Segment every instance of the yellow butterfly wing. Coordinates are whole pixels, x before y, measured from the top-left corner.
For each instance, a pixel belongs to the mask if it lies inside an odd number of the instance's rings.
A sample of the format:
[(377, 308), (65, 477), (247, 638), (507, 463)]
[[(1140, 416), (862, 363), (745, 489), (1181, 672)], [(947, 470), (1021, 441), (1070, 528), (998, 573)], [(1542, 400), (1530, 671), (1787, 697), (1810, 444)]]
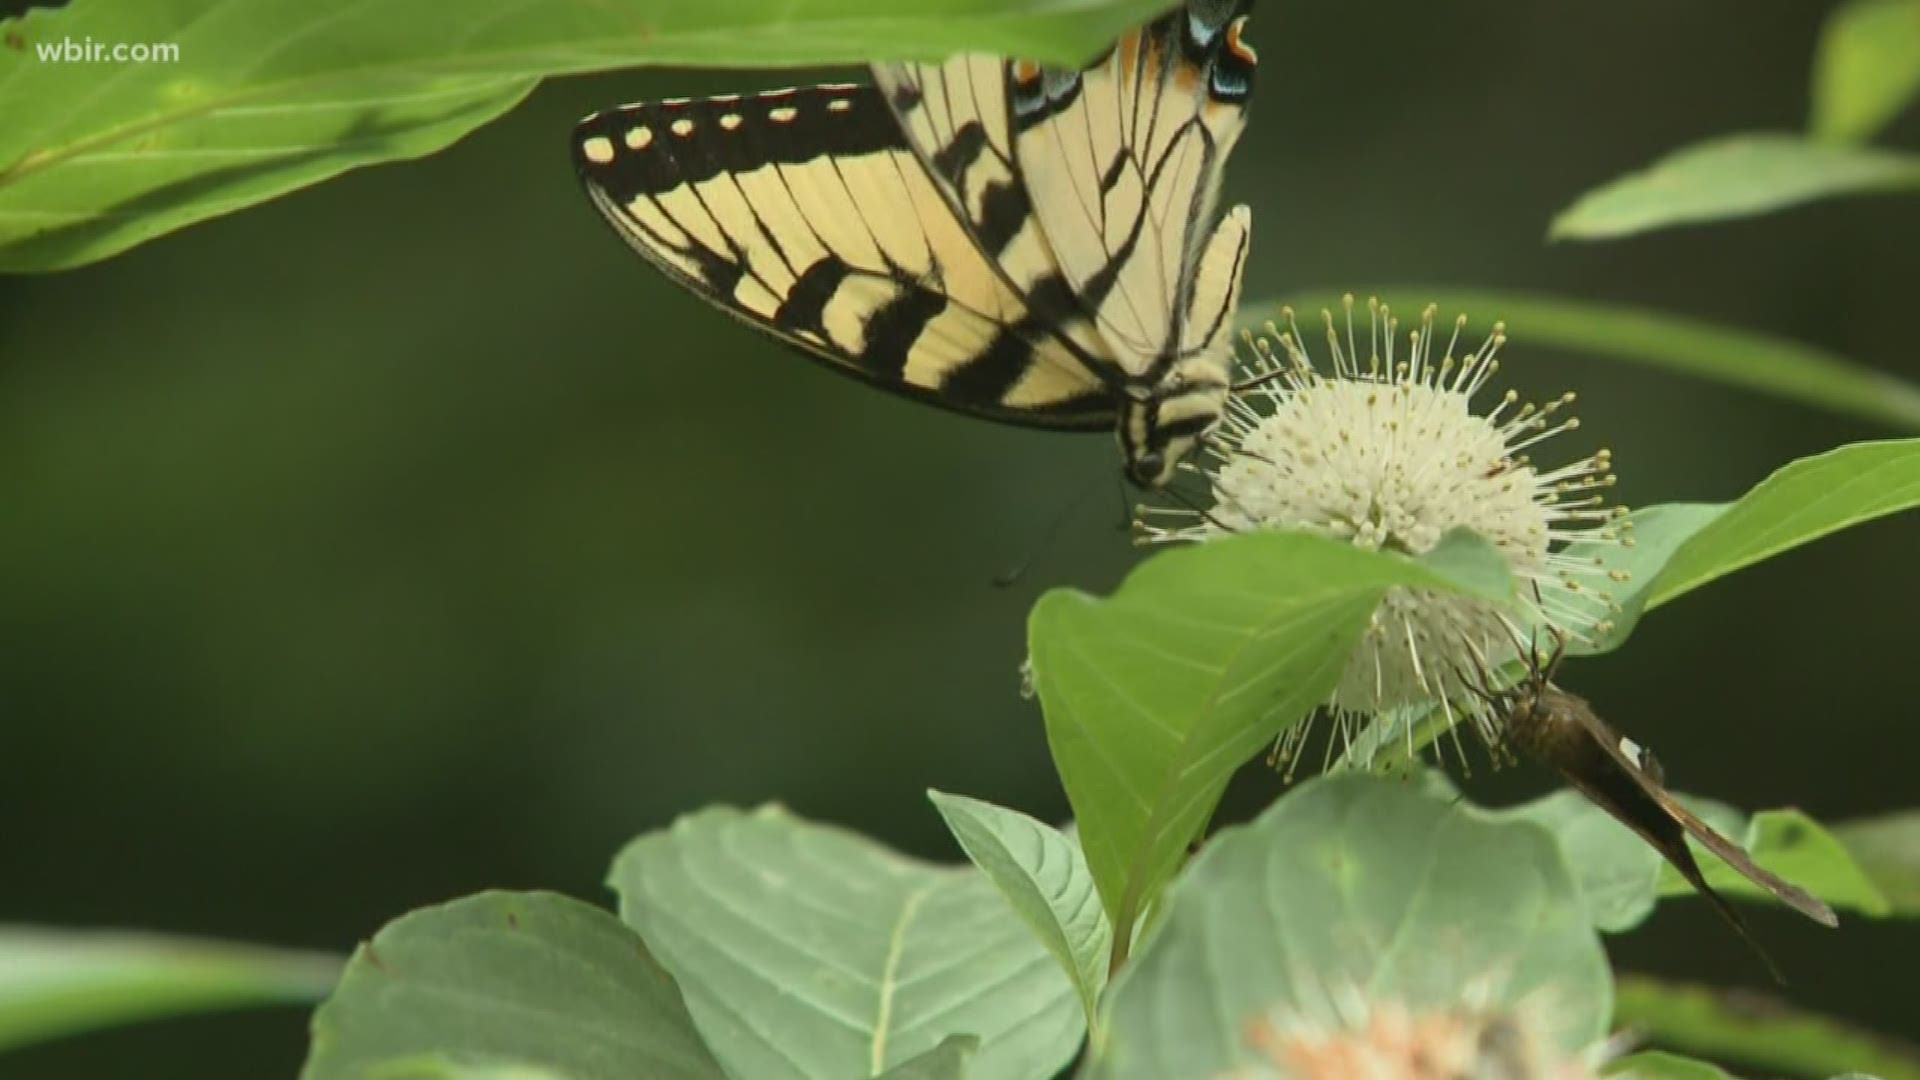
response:
[(1036, 426), (1098, 429), (1114, 423), (1113, 395), (1079, 349), (1031, 306), (980, 248), (912, 149), (877, 88), (831, 84), (751, 95), (639, 103), (595, 113), (577, 125), (573, 140), (575, 166), (594, 204), (634, 249), (678, 282), (751, 325), (802, 349), (836, 369), (904, 394), (988, 418)]
[(1012, 285), (1044, 303), (1063, 302), (1073, 318), (1090, 319), (1099, 340), (1079, 338), (1114, 381), (1151, 386), (1175, 359), (1221, 349), (1237, 296), (1250, 222), (1244, 207), (1214, 221), (1222, 168), (1245, 123), (1256, 57), (1241, 37), (1251, 0), (1191, 0), (1187, 5), (1123, 37), (1100, 61), (1080, 72), (971, 54), (936, 64), (877, 64), (876, 79), (951, 206)]

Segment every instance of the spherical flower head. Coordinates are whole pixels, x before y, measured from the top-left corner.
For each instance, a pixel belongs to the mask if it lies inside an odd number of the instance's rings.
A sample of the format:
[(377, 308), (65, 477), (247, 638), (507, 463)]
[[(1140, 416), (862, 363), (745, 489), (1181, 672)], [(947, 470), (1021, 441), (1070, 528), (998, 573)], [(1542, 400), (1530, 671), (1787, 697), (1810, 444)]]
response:
[[(1498, 722), (1472, 690), (1517, 653), (1534, 626), (1545, 626), (1577, 639), (1607, 630), (1613, 577), (1591, 558), (1572, 558), (1559, 551), (1572, 539), (1621, 541), (1615, 522), (1624, 509), (1604, 506), (1602, 491), (1614, 483), (1608, 450), (1550, 469), (1533, 464), (1532, 448), (1579, 425), (1564, 412), (1575, 398), (1570, 392), (1542, 405), (1524, 404), (1509, 390), (1482, 413), (1474, 408), (1498, 369), (1506, 329), (1499, 323), (1474, 350), (1462, 352), (1463, 315), (1444, 337), (1436, 332), (1433, 306), (1427, 309), (1399, 352), (1399, 326), (1388, 307), (1369, 301), (1366, 336), (1356, 334), (1353, 298), (1345, 299), (1344, 319), (1322, 312), (1329, 362), (1317, 367), (1290, 310), (1262, 334), (1246, 336), (1254, 357), (1254, 375), (1234, 398), (1196, 466), (1211, 487), (1212, 508), (1143, 507), (1142, 528), (1148, 541), (1197, 541), (1257, 529), (1303, 529), (1370, 549), (1424, 555), (1457, 527), (1475, 531), (1499, 551), (1520, 587), (1516, 610), (1473, 598), (1410, 587), (1387, 591), (1326, 705), (1339, 726), (1338, 742), (1350, 745), (1355, 725), (1431, 704), (1462, 715), (1493, 745)], [(1298, 724), (1281, 743), (1289, 757), (1306, 730)]]

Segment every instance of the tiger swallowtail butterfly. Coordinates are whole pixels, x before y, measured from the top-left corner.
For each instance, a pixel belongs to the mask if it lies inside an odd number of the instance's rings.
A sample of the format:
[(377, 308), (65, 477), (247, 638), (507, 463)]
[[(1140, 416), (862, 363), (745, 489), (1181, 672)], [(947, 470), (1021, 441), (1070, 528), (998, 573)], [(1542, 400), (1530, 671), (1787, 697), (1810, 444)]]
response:
[(1582, 698), (1555, 687), (1551, 680), (1564, 654), (1565, 640), (1561, 638), (1548, 658), (1528, 650), (1528, 670), (1520, 682), (1500, 692), (1478, 687), (1478, 691), (1493, 707), (1507, 743), (1553, 769), (1590, 801), (1639, 835), (1703, 895), (1765, 964), (1777, 982), (1785, 983), (1780, 972), (1754, 937), (1735, 907), (1708, 884), (1686, 841), (1690, 836), (1751, 882), (1813, 921), (1832, 928), (1839, 923), (1831, 908), (1802, 889), (1755, 864), (1746, 851), (1688, 810), (1665, 786), (1664, 771), (1650, 751), (1620, 734)]
[(850, 375), (905, 395), (993, 420), (1044, 428), (1117, 431), (1131, 479), (1159, 487), (1219, 418), (1231, 388), (1231, 331), (1249, 239), (1250, 215), (1245, 205), (1215, 214), (1222, 166), (1244, 126), (1256, 56), (1242, 37), (1252, 0), (1190, 0), (1185, 6), (1123, 36), (1094, 64), (1078, 72), (982, 55), (961, 55), (938, 64), (876, 63), (873, 85), (840, 84), (627, 105), (591, 114), (573, 131), (574, 164), (593, 203), (635, 250), (671, 278), (729, 313)]

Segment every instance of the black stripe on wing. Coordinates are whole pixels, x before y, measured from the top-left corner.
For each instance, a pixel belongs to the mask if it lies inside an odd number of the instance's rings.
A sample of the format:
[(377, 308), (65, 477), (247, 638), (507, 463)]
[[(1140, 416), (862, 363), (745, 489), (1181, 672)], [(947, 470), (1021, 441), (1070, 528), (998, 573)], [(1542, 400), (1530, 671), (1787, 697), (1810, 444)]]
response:
[[(583, 120), (574, 133), (574, 161), (592, 200), (637, 251), (682, 285), (756, 328), (797, 346), (835, 369), (917, 399), (987, 418), (1033, 426), (1095, 430), (1112, 425), (1116, 402), (1096, 375), (1063, 351), (1047, 323), (996, 282), (984, 292), (977, 269), (984, 258), (949, 219), (924, 216), (945, 213), (881, 96), (871, 87), (827, 86), (744, 96), (654, 102), (607, 110)], [(970, 289), (971, 304), (949, 294), (954, 287)]]
[[(863, 87), (841, 84), (769, 92), (763, 94), (663, 100), (602, 111), (584, 119), (575, 129), (576, 160), (593, 181), (626, 194), (661, 194), (684, 185), (714, 179), (723, 172), (746, 173), (770, 164), (807, 164), (825, 156), (856, 156), (901, 148), (901, 139), (883, 102)], [(605, 137), (633, 152), (617, 154), (610, 160), (589, 159), (584, 148), (594, 137)]]

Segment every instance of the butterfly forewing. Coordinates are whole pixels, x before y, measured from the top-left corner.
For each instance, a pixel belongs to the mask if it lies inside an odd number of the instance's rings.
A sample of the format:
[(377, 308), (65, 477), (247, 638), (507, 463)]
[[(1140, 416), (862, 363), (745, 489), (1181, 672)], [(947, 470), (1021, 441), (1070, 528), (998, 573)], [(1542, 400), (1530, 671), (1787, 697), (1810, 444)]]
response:
[(575, 163), (594, 202), (634, 248), (678, 281), (731, 313), (847, 371), (900, 391), (991, 418), (1041, 426), (1098, 428), (1113, 423), (1113, 405), (1101, 379), (1046, 327), (982, 253), (919, 161), (875, 88), (837, 84), (742, 96), (644, 103), (605, 111), (583, 120), (575, 131)]
[(1550, 765), (1592, 801), (1642, 836), (1720, 909), (1743, 935), (1748, 933), (1737, 913), (1708, 885), (1685, 842), (1689, 835), (1743, 876), (1808, 917), (1827, 926), (1837, 926), (1837, 918), (1826, 904), (1754, 863), (1745, 850), (1690, 812), (1664, 785), (1664, 774), (1647, 751), (1619, 734), (1583, 699), (1551, 686), (1537, 671), (1506, 720), (1512, 737), (1524, 749)]
[(1830, 907), (1805, 891), (1756, 864), (1744, 849), (1691, 813), (1669, 792), (1658, 790), (1654, 794), (1665, 810), (1688, 834), (1743, 876), (1809, 918), (1831, 928), (1838, 925), (1837, 917)]

